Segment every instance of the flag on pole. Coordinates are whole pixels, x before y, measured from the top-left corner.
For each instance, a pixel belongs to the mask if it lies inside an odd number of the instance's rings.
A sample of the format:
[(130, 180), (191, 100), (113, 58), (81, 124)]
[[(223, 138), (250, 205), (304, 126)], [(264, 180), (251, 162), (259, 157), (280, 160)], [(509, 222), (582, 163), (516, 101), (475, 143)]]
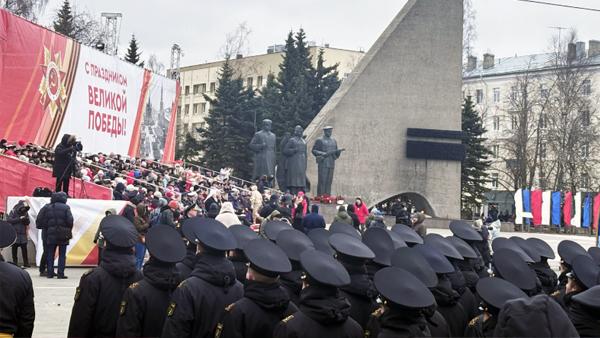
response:
[(551, 225), (555, 225), (560, 227), (561, 223), (561, 192), (552, 192), (551, 221)]
[(596, 194), (596, 195), (593, 200), (593, 221), (592, 228), (594, 229), (598, 229), (598, 225), (600, 217), (600, 194)]
[(527, 225), (531, 224), (531, 222), (530, 218), (532, 217), (531, 212), (531, 194), (529, 189), (523, 189), (523, 209), (524, 215), (522, 216), (526, 219), (524, 221)]
[(517, 189), (514, 196), (515, 206), (515, 224), (519, 225), (523, 224), (523, 214), (522, 216), (523, 208), (523, 196), (522, 191), (521, 189)]
[(585, 228), (589, 228), (591, 223), (592, 200), (589, 193), (587, 193), (584, 201), (583, 210), (583, 217), (582, 224), (581, 226)]
[(574, 208), (573, 217), (571, 221), (571, 225), (577, 227), (581, 227), (581, 219), (582, 199), (581, 192), (577, 192), (574, 196)]
[(531, 204), (532, 222), (534, 226), (538, 226), (542, 224), (542, 191), (538, 189), (531, 191)]
[(551, 206), (552, 192), (550, 191), (544, 191), (542, 194), (542, 203), (541, 220), (541, 224), (544, 225), (550, 225), (551, 215)]
[(571, 219), (572, 209), (573, 197), (572, 192), (569, 191), (565, 193), (563, 211), (563, 220), (566, 227), (570, 226), (572, 218)]

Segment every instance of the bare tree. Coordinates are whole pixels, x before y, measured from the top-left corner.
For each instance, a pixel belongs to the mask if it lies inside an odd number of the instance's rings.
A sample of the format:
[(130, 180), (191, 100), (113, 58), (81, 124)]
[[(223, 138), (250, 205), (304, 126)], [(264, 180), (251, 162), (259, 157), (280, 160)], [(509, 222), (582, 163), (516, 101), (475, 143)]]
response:
[(463, 58), (467, 58), (468, 56), (473, 55), (473, 45), (477, 38), (477, 34), (475, 21), (476, 17), (476, 13), (473, 7), (472, 0), (464, 0), (463, 15)]
[(234, 58), (238, 55), (246, 55), (250, 53), (249, 44), (249, 37), (252, 31), (248, 26), (246, 22), (243, 22), (238, 25), (235, 30), (226, 34), (225, 42), (220, 49), (220, 57), (227, 58)]
[(26, 19), (31, 21), (36, 22), (41, 14), (43, 13), (48, 2), (48, 0), (0, 0), (0, 7), (4, 8), (13, 13)]
[(164, 75), (165, 69), (165, 65), (161, 62), (159, 61), (157, 56), (155, 54), (151, 54), (145, 64), (146, 68), (157, 74)]
[(73, 38), (79, 42), (85, 45), (91, 46), (95, 46), (99, 42), (105, 41), (106, 36), (101, 24), (98, 20), (94, 19), (90, 13), (83, 11), (78, 12), (74, 11), (73, 14), (73, 27), (74, 29), (73, 34), (74, 34)]

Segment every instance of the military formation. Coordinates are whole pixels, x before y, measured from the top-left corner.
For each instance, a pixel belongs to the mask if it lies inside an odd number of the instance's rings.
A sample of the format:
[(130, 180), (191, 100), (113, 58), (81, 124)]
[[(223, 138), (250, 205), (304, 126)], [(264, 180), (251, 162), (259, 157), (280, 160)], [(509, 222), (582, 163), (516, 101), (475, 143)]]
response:
[[(327, 229), (316, 229), (306, 235), (283, 222), (270, 221), (257, 233), (242, 224), (228, 228), (214, 219), (199, 217), (186, 219), (179, 228), (162, 225), (151, 227), (145, 238), (150, 257), (144, 264), (143, 273), (136, 270), (132, 248), (138, 239), (136, 228), (124, 216), (108, 215), (100, 222), (100, 229), (107, 243), (100, 265), (83, 274), (76, 290), (68, 330), (68, 337), (114, 336), (119, 337), (528, 337), (600, 337), (600, 248), (585, 249), (575, 242), (566, 239), (559, 244), (560, 276), (547, 263), (556, 256), (549, 244), (537, 238), (496, 238), (489, 247), (481, 232), (463, 221), (452, 221), (449, 227), (454, 236), (444, 237), (434, 233), (422, 237), (409, 227), (399, 224), (391, 229), (372, 227), (361, 233), (348, 224), (334, 223)], [(0, 336), (32, 336), (35, 314), (31, 279), (24, 270), (2, 261), (0, 265)], [(10, 223), (0, 222), (0, 248), (10, 246), (17, 237)]]

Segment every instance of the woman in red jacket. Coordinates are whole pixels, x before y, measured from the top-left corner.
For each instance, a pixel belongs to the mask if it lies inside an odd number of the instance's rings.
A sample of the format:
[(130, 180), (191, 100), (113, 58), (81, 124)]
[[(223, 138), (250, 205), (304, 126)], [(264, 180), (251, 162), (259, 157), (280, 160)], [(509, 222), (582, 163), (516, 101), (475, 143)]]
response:
[(361, 225), (364, 225), (368, 216), (369, 212), (368, 209), (360, 197), (357, 197), (354, 205), (355, 209), (355, 213), (360, 221)]

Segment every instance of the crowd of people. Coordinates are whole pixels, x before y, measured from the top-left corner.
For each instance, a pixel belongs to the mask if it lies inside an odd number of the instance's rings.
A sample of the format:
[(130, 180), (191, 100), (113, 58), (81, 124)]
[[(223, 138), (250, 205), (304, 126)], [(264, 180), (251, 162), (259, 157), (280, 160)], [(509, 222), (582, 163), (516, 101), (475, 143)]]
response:
[[(140, 233), (140, 208), (131, 222), (126, 209), (122, 216), (109, 211), (100, 224), (98, 238), (103, 242), (99, 265), (83, 275), (76, 290), (68, 331), (70, 337), (105, 336), (149, 337), (410, 337), (513, 337), (517, 336), (572, 337), (595, 337), (600, 331), (600, 248), (585, 249), (575, 242), (566, 239), (559, 244), (560, 276), (547, 263), (556, 256), (551, 247), (541, 239), (497, 238), (488, 244), (485, 227), (476, 228), (466, 222), (454, 221), (448, 226), (454, 235), (420, 234), (411, 226), (399, 223), (390, 228), (376, 214), (368, 224), (369, 215), (358, 198), (348, 209), (341, 208), (329, 227), (318, 213), (318, 205), (309, 205), (307, 200), (296, 197), (293, 210), (286, 210), (282, 199), (275, 199), (260, 208), (257, 216), (266, 220), (256, 229), (244, 224), (239, 217), (221, 218), (189, 213), (176, 217), (176, 203), (169, 202), (171, 214), (161, 213), (156, 224), (146, 223), (144, 233)], [(0, 262), (0, 282), (10, 287), (0, 290), (0, 308), (11, 310), (0, 319), (0, 332), (16, 336), (31, 336), (35, 313), (31, 280), (26, 272), (6, 262)], [(55, 276), (52, 253), (59, 250), (58, 278), (64, 277), (64, 249), (69, 241), (72, 221), (64, 192), (57, 192), (37, 216), (36, 226), (45, 232), (48, 277)], [(13, 223), (1, 221), (0, 226), (0, 245), (6, 248), (16, 242), (19, 236)], [(136, 255), (134, 248), (142, 242), (148, 251), (148, 258)], [(294, 225), (295, 214), (305, 211), (302, 229)], [(23, 202), (11, 219), (19, 219), (28, 207)], [(232, 210), (223, 202), (220, 209)]]

